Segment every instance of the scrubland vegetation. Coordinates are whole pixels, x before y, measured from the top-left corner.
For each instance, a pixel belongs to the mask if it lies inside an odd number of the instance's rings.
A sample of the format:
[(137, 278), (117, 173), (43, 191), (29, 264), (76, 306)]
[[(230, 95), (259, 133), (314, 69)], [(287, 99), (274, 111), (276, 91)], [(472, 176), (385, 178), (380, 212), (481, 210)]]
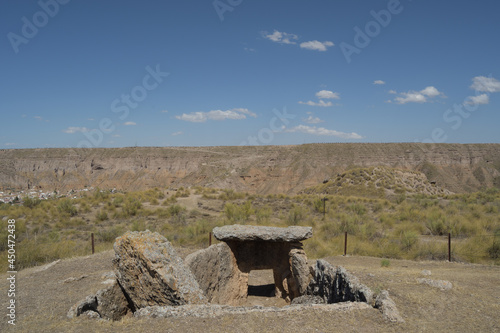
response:
[[(446, 195), (410, 194), (400, 191), (389, 196), (378, 193), (378, 197), (370, 190), (369, 195), (321, 194), (310, 191), (296, 196), (278, 195), (254, 195), (227, 190), (197, 187), (193, 188), (165, 189), (153, 189), (140, 192), (114, 193), (104, 190), (97, 190), (77, 199), (62, 198), (44, 201), (23, 198), (23, 205), (0, 204), (0, 250), (2, 258), (1, 264), (5, 272), (7, 263), (7, 219), (16, 219), (16, 252), (17, 270), (64, 257), (87, 255), (91, 253), (90, 233), (95, 233), (96, 252), (111, 249), (115, 239), (128, 230), (139, 231), (147, 229), (161, 233), (177, 246), (198, 247), (208, 247), (208, 233), (216, 226), (235, 223), (242, 224), (281, 226), (301, 225), (313, 227), (314, 236), (305, 242), (305, 250), (311, 258), (342, 254), (344, 245), (344, 232), (348, 233), (348, 254), (356, 255), (423, 260), (447, 260), (447, 234), (452, 233), (452, 257), (454, 261), (500, 264), (500, 190), (494, 189), (468, 194), (450, 194)], [(326, 204), (321, 200), (326, 198)]]

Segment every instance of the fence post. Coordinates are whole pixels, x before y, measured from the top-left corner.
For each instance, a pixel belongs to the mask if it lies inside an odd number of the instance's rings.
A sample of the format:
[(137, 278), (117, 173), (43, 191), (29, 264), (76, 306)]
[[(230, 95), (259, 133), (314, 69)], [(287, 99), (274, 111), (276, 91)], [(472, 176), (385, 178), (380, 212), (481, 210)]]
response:
[(344, 251), (344, 256), (346, 256), (347, 250), (347, 230), (345, 233)]
[(213, 245), (212, 244), (212, 232), (209, 232), (209, 246)]
[(448, 233), (448, 261), (451, 262), (451, 233)]
[(94, 250), (94, 233), (91, 233), (91, 241), (92, 253), (93, 255), (95, 251)]

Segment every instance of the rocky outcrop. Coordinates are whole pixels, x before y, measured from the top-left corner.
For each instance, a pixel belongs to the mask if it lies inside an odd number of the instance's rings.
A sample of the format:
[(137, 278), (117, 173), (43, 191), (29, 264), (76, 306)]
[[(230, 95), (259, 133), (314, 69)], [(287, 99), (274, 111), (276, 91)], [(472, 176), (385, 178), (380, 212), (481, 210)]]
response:
[(260, 226), (238, 225), (229, 225), (221, 227), (217, 227), (213, 229), (213, 234), (215, 238), (221, 241), (237, 241), (241, 242), (248, 241), (285, 242), (299, 242), (312, 237), (312, 227), (305, 227), (293, 226), (285, 228)]
[(137, 309), (148, 306), (165, 305), (202, 304), (206, 302), (202, 292), (194, 276), (181, 259), (167, 239), (160, 235), (149, 231), (142, 232), (128, 232), (123, 236), (118, 238), (114, 244), (115, 256), (113, 262), (117, 279), (133, 306)]

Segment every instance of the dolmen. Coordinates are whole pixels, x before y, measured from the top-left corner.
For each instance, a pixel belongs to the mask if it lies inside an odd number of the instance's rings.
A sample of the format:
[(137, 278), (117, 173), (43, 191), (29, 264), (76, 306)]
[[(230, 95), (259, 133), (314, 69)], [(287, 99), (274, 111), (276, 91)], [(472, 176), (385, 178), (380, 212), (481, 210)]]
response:
[(312, 228), (295, 226), (285, 228), (261, 226), (237, 225), (227, 225), (227, 226), (213, 228), (213, 235), (220, 243), (194, 253), (188, 256), (185, 261), (201, 287), (210, 303), (233, 305), (238, 305), (246, 300), (248, 293), (248, 279), (250, 271), (256, 270), (273, 269), (275, 289), (275, 295), (284, 299), (289, 302), (295, 298), (305, 294), (311, 277), (306, 255), (303, 249), (302, 241), (312, 236)]

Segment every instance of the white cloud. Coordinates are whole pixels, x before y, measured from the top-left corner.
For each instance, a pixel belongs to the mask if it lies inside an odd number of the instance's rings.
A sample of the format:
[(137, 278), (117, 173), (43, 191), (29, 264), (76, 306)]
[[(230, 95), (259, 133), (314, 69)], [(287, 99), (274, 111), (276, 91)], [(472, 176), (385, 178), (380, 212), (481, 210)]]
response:
[(162, 113), (168, 113), (168, 110), (164, 110), (162, 111), (160, 112)]
[(236, 108), (224, 111), (222, 110), (214, 110), (207, 112), (193, 112), (189, 114), (184, 114), (176, 116), (177, 119), (192, 122), (205, 122), (208, 120), (222, 120), (229, 119), (233, 120), (246, 119), (248, 114), (248, 116), (257, 117), (257, 115), (245, 108)]
[(321, 119), (317, 117), (313, 117), (311, 114), (308, 118), (302, 120), (305, 122), (311, 124), (316, 124), (324, 122), (324, 120), (321, 120)]
[[(394, 98), (394, 101), (399, 104), (414, 103), (424, 103), (428, 102), (428, 98), (432, 98), (438, 96), (445, 97), (443, 93), (438, 91), (435, 87), (429, 86), (420, 91), (411, 91), (407, 92), (399, 93), (400, 96)], [(398, 93), (392, 90), (388, 92), (392, 94)]]
[(315, 102), (311, 101), (305, 102), (300, 101), (297, 103), (302, 104), (313, 106), (328, 107), (333, 105), (333, 103), (331, 102), (325, 102), (322, 100), (318, 101), (320, 102)]
[(40, 116), (35, 116), (32, 118), (34, 118), (41, 121), (43, 118)]
[(248, 52), (255, 52), (257, 51), (253, 48), (251, 48), (245, 47), (244, 50)]
[(339, 93), (326, 90), (322, 90), (318, 92), (317, 91), (316, 96), (320, 99), (340, 99)]
[(442, 93), (437, 90), (436, 88), (432, 86), (429, 86), (420, 91), (423, 95), (425, 95), (429, 97), (433, 97), (441, 95)]
[(422, 94), (418, 92), (409, 92), (407, 93), (402, 93), (400, 94), (401, 96), (395, 98), (395, 101), (400, 104), (404, 104), (412, 102), (419, 103), (424, 103), (427, 101), (426, 97)]
[(469, 87), (477, 91), (486, 92), (500, 92), (500, 81), (494, 78), (490, 77), (490, 78), (482, 76), (478, 76), (473, 78), (473, 84)]
[(297, 43), (292, 40), (297, 40), (298, 36), (293, 34), (289, 34), (287, 33), (274, 30), (274, 31), (271, 35), (266, 32), (262, 33), (264, 37), (274, 42), (280, 43), (283, 44), (295, 44)]
[(170, 135), (174, 136), (182, 135), (184, 133), (181, 131), (177, 131), (179, 132), (175, 132)]
[(470, 96), (466, 99), (469, 99), (464, 103), (471, 105), (488, 104), (489, 102), (489, 96), (486, 94), (480, 94), (482, 95), (474, 96)]
[(61, 131), (65, 132), (63, 133), (73, 134), (79, 132), (84, 133), (89, 131), (90, 130), (85, 127), (69, 127), (66, 129)]
[(16, 143), (6, 143), (3, 145), (8, 146), (13, 146), (18, 144)]
[(125, 122), (124, 125), (127, 126), (133, 126), (138, 125), (134, 122), (130, 121), (129, 122)]
[(381, 80), (376, 80), (372, 83), (375, 85), (384, 85), (385, 83), (385, 81)]
[(331, 130), (321, 127), (302, 125), (298, 125), (298, 126), (285, 130), (285, 132), (293, 133), (298, 132), (314, 135), (323, 136), (333, 136), (345, 139), (362, 139), (363, 137), (358, 134), (353, 132), (351, 133), (340, 132), (335, 130)]
[(297, 102), (300, 104), (308, 105), (310, 106), (329, 107), (333, 105), (334, 104), (330, 101), (326, 102), (321, 99), (340, 99), (339, 93), (326, 90), (322, 90), (314, 94), (320, 99), (318, 102), (310, 101), (305, 102), (301, 101)]
[(389, 90), (388, 93), (391, 94), (396, 94), (398, 93), (394, 90)]
[(311, 50), (322, 51), (326, 51), (328, 47), (334, 46), (334, 43), (330, 41), (321, 42), (316, 40), (311, 41), (300, 43), (300, 47), (303, 48)]
[(120, 137), (122, 136), (118, 134), (113, 134), (115, 135), (111, 136), (117, 138)]

